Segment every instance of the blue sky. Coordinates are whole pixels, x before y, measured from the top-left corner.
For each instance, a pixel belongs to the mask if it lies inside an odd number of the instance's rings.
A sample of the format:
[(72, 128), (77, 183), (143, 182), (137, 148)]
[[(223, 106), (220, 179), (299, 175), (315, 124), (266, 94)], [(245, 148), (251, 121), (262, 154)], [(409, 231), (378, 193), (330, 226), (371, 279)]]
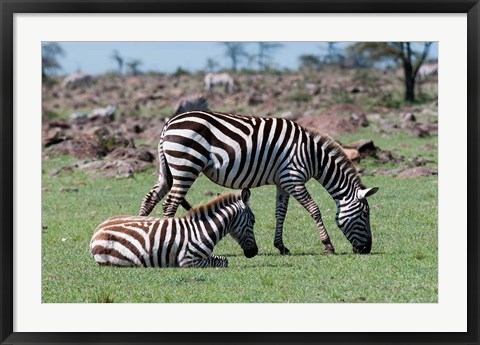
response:
[[(225, 49), (219, 42), (58, 42), (65, 52), (65, 56), (60, 58), (59, 61), (63, 69), (60, 73), (65, 74), (80, 71), (92, 74), (100, 74), (110, 70), (116, 70), (117, 65), (111, 55), (116, 49), (125, 61), (136, 59), (142, 60), (141, 71), (173, 72), (179, 67), (192, 71), (196, 71), (205, 69), (207, 59), (211, 58), (217, 61), (221, 67), (229, 67), (230, 64), (224, 53)], [(283, 46), (275, 51), (273, 57), (276, 67), (283, 68), (296, 68), (298, 64), (298, 57), (303, 54), (326, 54), (327, 42), (280, 42)], [(438, 45), (434, 44), (431, 49), (430, 57), (438, 57)], [(248, 43), (247, 50), (252, 53), (256, 52), (257, 43)], [(347, 46), (349, 42), (339, 42), (336, 47), (341, 48)]]

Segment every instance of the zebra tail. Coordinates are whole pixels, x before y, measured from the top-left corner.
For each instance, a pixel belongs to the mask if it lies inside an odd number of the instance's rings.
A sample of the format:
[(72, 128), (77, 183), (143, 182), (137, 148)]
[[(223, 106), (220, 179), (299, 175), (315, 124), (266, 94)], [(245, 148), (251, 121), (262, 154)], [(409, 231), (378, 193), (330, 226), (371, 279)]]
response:
[[(187, 97), (182, 100), (177, 107), (177, 109), (172, 117), (176, 116), (183, 113), (196, 110), (209, 110), (208, 106), (208, 102), (206, 98), (202, 95), (192, 95), (194, 96)], [(169, 168), (164, 156), (162, 144), (164, 131), (161, 138), (159, 145), (159, 151), (160, 169), (163, 169), (169, 185), (170, 187), (172, 183), (172, 176)], [(185, 199), (180, 203), (185, 210), (189, 211), (192, 207), (188, 201)], [(168, 122), (164, 125), (166, 126)]]
[[(168, 190), (170, 190), (172, 186), (173, 182), (173, 180), (171, 172), (167, 162), (165, 156), (163, 149), (163, 138), (165, 131), (166, 128), (163, 129), (161, 138), (159, 142), (158, 148), (159, 162), (159, 166), (160, 172), (164, 177), (166, 180), (168, 186)], [(181, 203), (182, 207), (187, 211), (191, 209), (192, 207), (188, 201), (184, 198)]]

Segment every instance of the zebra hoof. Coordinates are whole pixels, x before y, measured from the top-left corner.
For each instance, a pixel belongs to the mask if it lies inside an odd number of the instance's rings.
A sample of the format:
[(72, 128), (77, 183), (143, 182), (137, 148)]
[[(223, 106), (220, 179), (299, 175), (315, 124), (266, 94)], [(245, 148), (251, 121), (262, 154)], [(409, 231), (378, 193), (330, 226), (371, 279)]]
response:
[(328, 254), (335, 254), (335, 251), (333, 246), (331, 245), (327, 245), (323, 251), (323, 254), (327, 255)]
[(290, 252), (288, 248), (284, 247), (283, 248), (279, 248), (280, 254), (283, 255), (290, 255)]

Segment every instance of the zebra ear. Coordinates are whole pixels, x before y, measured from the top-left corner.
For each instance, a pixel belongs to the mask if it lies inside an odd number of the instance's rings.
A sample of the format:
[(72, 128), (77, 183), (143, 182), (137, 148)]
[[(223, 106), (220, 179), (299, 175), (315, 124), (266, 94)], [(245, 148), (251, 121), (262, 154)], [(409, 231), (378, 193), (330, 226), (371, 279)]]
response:
[(359, 200), (362, 200), (374, 194), (378, 191), (379, 188), (377, 187), (371, 187), (373, 188), (362, 189), (357, 192), (357, 196)]
[(241, 194), (241, 198), (244, 204), (248, 204), (249, 202), (250, 196), (251, 194), (249, 189), (247, 188), (243, 188)]

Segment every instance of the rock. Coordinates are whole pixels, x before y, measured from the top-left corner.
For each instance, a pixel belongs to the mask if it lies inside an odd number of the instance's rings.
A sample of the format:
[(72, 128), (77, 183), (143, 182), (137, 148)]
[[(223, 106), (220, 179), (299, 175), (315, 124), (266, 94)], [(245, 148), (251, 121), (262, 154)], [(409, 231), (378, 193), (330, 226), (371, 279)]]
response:
[(431, 136), (430, 135), (429, 129), (419, 124), (412, 127), (411, 130), (412, 135), (422, 138)]
[(409, 164), (415, 167), (422, 166), (424, 166), (429, 163), (434, 163), (434, 161), (420, 157), (415, 157), (409, 160)]
[(310, 95), (314, 96), (319, 94), (320, 92), (320, 86), (316, 84), (311, 82), (307, 82), (305, 85), (305, 88)]
[(379, 162), (384, 164), (395, 160), (391, 151), (383, 150), (378, 154), (378, 160)]
[(362, 159), (369, 156), (372, 157), (376, 157), (378, 148), (375, 146), (372, 140), (364, 139), (363, 139), (344, 145), (343, 146), (343, 147), (351, 149), (356, 149), (359, 153)]
[(351, 161), (355, 163), (359, 163), (361, 158), (361, 156), (357, 149), (353, 149), (341, 147), (343, 151)]
[(390, 169), (381, 168), (374, 170), (372, 173), (372, 175), (377, 176), (394, 176), (398, 175), (399, 172), (401, 172), (401, 169)]
[(51, 150), (55, 153), (58, 153), (73, 156), (77, 158), (99, 158), (105, 156), (107, 153), (106, 149), (96, 140), (89, 136), (82, 135), (80, 137), (68, 140), (63, 141), (57, 144), (51, 146)]
[(107, 177), (124, 178), (129, 178), (133, 177), (136, 172), (142, 171), (151, 166), (151, 163), (133, 159), (127, 159), (125, 160), (99, 160), (91, 162), (86, 163), (79, 165), (79, 168), (92, 175), (97, 176)]
[(389, 132), (398, 129), (399, 127), (397, 123), (393, 121), (382, 119), (379, 123), (379, 127), (384, 131)]
[(368, 127), (369, 123), (365, 114), (364, 113), (358, 114), (356, 113), (352, 113), (350, 117), (351, 122), (356, 126), (367, 127)]
[(131, 159), (138, 160), (151, 163), (155, 161), (155, 155), (151, 152), (144, 148), (140, 149), (121, 147), (115, 149), (104, 158), (107, 160), (122, 160)]
[(56, 127), (56, 128), (51, 129), (43, 132), (42, 135), (42, 144), (44, 147), (48, 147), (57, 144), (66, 140), (70, 138), (64, 133), (65, 132), (61, 129)]
[(285, 112), (280, 114), (280, 117), (285, 119), (294, 121), (300, 117), (300, 115), (291, 111), (287, 111)]
[(249, 95), (248, 100), (248, 105), (252, 106), (255, 105), (261, 104), (265, 102), (265, 98), (266, 98), (264, 94), (258, 91), (254, 91)]
[(352, 124), (349, 120), (343, 117), (332, 115), (326, 115), (322, 114), (322, 115), (303, 116), (296, 120), (298, 124), (306, 128), (311, 128), (317, 131), (333, 136), (344, 133), (352, 133), (356, 131), (357, 127)]
[(428, 176), (437, 175), (438, 173), (438, 169), (434, 168), (419, 167), (415, 167), (413, 168), (409, 168), (404, 170), (397, 175), (397, 178), (410, 178)]
[(67, 129), (71, 128), (71, 125), (67, 121), (62, 119), (57, 119), (59, 120), (54, 120), (48, 123), (48, 127), (51, 128), (56, 128)]
[(422, 150), (427, 151), (436, 149), (439, 146), (435, 143), (430, 143), (426, 144), (419, 148)]

